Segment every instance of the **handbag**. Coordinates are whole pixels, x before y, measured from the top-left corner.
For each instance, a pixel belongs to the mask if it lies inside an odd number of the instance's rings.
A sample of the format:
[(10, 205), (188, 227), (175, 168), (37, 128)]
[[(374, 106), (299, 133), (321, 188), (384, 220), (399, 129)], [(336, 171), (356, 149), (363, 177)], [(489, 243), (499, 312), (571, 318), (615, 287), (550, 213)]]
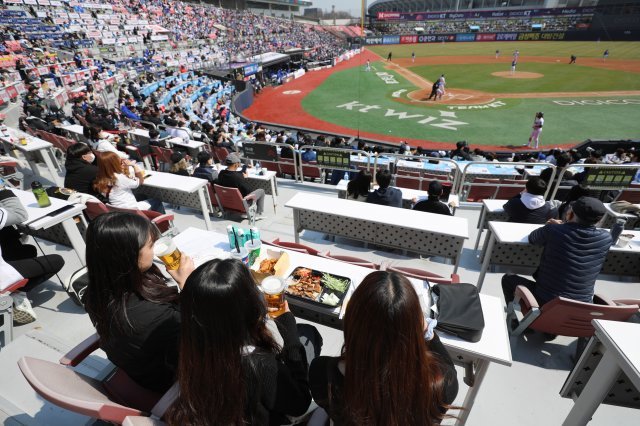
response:
[(86, 266), (72, 273), (64, 283), (63, 286), (66, 291), (72, 300), (79, 306), (84, 306), (83, 300), (84, 298), (84, 294), (88, 285), (88, 275)]
[(436, 309), (432, 315), (438, 321), (436, 329), (459, 337), (464, 340), (472, 342), (480, 341), (485, 324), (481, 303), (478, 291), (476, 286), (468, 283), (458, 283), (456, 284), (447, 284), (430, 286), (431, 300), (435, 301)]

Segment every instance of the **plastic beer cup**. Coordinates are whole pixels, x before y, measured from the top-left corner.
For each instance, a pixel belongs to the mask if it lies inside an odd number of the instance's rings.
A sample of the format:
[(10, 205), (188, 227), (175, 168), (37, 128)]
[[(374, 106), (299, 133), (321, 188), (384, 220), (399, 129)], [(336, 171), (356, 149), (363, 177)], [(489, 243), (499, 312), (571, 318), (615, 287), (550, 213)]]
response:
[(165, 265), (169, 270), (175, 270), (179, 268), (181, 259), (181, 253), (177, 247), (172, 239), (168, 237), (161, 237), (155, 242), (154, 247), (154, 253)]
[(274, 318), (284, 313), (285, 301), (285, 295), (286, 283), (280, 277), (271, 276), (264, 279), (261, 283), (261, 289), (264, 294), (268, 315)]

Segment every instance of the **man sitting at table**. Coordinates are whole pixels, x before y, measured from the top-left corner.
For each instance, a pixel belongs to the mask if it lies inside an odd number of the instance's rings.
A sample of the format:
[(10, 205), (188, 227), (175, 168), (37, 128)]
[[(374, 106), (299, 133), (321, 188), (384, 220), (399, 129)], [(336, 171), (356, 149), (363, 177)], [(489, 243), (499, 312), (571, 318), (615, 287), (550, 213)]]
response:
[(376, 204), (402, 208), (402, 192), (396, 188), (389, 187), (391, 180), (391, 173), (387, 169), (376, 172), (376, 181), (379, 186), (379, 188), (373, 191), (371, 191), (367, 197), (366, 202)]
[(506, 202), (503, 207), (509, 218), (509, 222), (540, 224), (546, 223), (549, 219), (556, 218), (558, 214), (557, 209), (554, 208), (543, 198), (547, 188), (546, 182), (541, 178), (535, 176), (528, 179), (525, 191)]
[(512, 274), (505, 274), (502, 279), (502, 288), (506, 303), (513, 301), (516, 286), (522, 285), (528, 288), (541, 306), (559, 296), (578, 301), (591, 303), (593, 299), (595, 281), (602, 268), (612, 242), (610, 232), (595, 226), (606, 213), (606, 209), (600, 200), (590, 197), (581, 197), (572, 204), (565, 223), (551, 218), (548, 224), (533, 231), (528, 238), (530, 243), (544, 247), (538, 268), (533, 275), (534, 281)]
[(428, 199), (420, 201), (413, 207), (413, 210), (445, 215), (452, 215), (451, 211), (448, 205), (439, 200), (443, 193), (443, 188), (441, 182), (434, 180), (429, 184), (428, 195)]
[(245, 197), (250, 194), (253, 194), (257, 197), (255, 201), (257, 208), (255, 220), (263, 219), (263, 212), (265, 192), (261, 188), (252, 191), (247, 182), (245, 173), (238, 169), (240, 168), (241, 161), (238, 155), (234, 153), (230, 153), (226, 158), (225, 162), (228, 167), (220, 172), (216, 183), (221, 186), (239, 189), (243, 197)]

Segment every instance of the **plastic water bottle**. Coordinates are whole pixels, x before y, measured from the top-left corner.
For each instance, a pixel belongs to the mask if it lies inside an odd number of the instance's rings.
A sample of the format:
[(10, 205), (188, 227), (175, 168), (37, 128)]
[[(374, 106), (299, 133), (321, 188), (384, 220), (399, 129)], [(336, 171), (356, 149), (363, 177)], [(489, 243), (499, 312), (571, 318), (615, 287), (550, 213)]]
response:
[(345, 172), (344, 177), (343, 179), (347, 181), (349, 181), (349, 172)]
[(258, 160), (255, 164), (255, 170), (257, 175), (259, 175), (261, 171), (261, 164)]
[(31, 185), (33, 193), (37, 201), (38, 205), (42, 208), (50, 206), (51, 204), (49, 197), (42, 185), (39, 181), (33, 181)]
[(612, 243), (614, 246), (617, 242), (620, 235), (624, 229), (624, 227), (626, 223), (626, 218), (622, 217), (618, 218), (611, 228), (610, 232), (611, 234), (612, 239)]

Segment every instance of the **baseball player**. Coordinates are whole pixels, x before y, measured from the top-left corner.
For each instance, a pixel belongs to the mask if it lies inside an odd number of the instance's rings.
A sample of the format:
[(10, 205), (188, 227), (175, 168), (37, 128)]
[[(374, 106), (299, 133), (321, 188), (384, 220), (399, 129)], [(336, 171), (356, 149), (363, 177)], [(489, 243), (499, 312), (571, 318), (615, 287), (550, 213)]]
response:
[(533, 149), (538, 149), (539, 141), (539, 136), (542, 130), (544, 123), (543, 112), (536, 113), (532, 128), (533, 129), (528, 142), (525, 146), (530, 147), (532, 141), (536, 141), (535, 142)]
[(388, 54), (387, 60), (388, 62), (392, 60), (392, 54), (391, 50)]
[(369, 72), (370, 70), (371, 72), (371, 68), (370, 61), (371, 60), (367, 59), (366, 64), (365, 71)]
[(515, 59), (513, 59), (511, 65), (511, 74), (514, 74), (516, 70), (517, 60)]
[(609, 55), (609, 51), (610, 50), (606, 49), (603, 54), (603, 62), (605, 62)]
[(445, 80), (445, 76), (446, 75), (442, 74), (439, 79), (439, 85), (442, 90), (443, 95), (445, 92), (446, 81)]
[(439, 80), (436, 80), (433, 84), (431, 93), (428, 99), (429, 100), (431, 100), (433, 98), (435, 102), (437, 100), (437, 96), (438, 88), (440, 84)]
[(576, 63), (576, 59), (577, 59), (576, 55), (571, 54), (573, 55), (570, 56), (570, 60), (569, 64), (574, 64)]
[(519, 58), (519, 50), (515, 50), (513, 54), (513, 58), (517, 63), (517, 61)]
[(411, 57), (412, 59), (412, 63), (416, 63), (415, 62), (416, 55), (415, 52), (412, 52)]
[(495, 58), (498, 59), (500, 54), (500, 50), (498, 48), (495, 52)]

